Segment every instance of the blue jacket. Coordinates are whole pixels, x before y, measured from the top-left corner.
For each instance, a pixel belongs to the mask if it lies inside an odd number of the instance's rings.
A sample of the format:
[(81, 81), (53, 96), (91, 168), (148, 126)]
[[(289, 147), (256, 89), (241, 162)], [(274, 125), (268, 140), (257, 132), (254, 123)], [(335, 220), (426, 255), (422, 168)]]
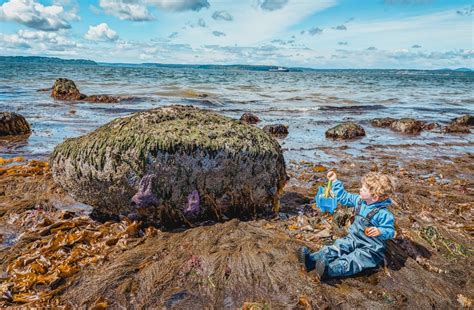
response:
[[(379, 210), (374, 216), (371, 221), (380, 230), (381, 234), (378, 238), (382, 240), (386, 240), (394, 238), (395, 234), (394, 223), (394, 217), (387, 207)], [(345, 190), (343, 185), (341, 181), (337, 180), (332, 184), (332, 190), (336, 197), (338, 202), (342, 205), (348, 207), (356, 207), (361, 199), (360, 195), (349, 193)], [(384, 199), (386, 200), (376, 202), (368, 206), (364, 200), (361, 204), (360, 215), (365, 216), (373, 209), (377, 207), (390, 205), (393, 202), (389, 199)]]

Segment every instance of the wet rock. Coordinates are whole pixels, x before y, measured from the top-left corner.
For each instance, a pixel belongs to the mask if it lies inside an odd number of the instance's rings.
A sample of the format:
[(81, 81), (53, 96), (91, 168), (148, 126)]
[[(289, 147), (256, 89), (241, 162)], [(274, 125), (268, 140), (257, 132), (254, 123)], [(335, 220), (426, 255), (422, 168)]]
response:
[(443, 132), (446, 133), (470, 133), (470, 128), (467, 126), (460, 125), (456, 123), (451, 123), (443, 128)]
[(372, 126), (377, 127), (389, 127), (393, 124), (392, 123), (396, 121), (396, 119), (388, 117), (386, 118), (376, 118), (371, 120), (370, 122)]
[(0, 136), (21, 135), (30, 134), (31, 130), (30, 126), (26, 120), (22, 115), (16, 113), (10, 112), (0, 112)]
[(92, 96), (88, 96), (83, 100), (86, 101), (96, 103), (116, 103), (120, 101), (120, 99), (121, 98), (108, 95), (90, 95)]
[(259, 122), (260, 120), (257, 116), (251, 113), (246, 112), (240, 117), (240, 121), (241, 121), (248, 124), (255, 124)]
[(171, 226), (208, 220), (219, 220), (225, 218), (246, 217), (262, 212), (268, 212), (279, 207), (278, 199), (286, 179), (284, 159), (278, 142), (260, 129), (205, 110), (187, 106), (171, 106), (138, 113), (115, 120), (82, 137), (69, 139), (56, 147), (51, 157), (53, 179), (78, 200), (93, 206), (100, 213), (115, 215), (139, 214), (141, 218), (156, 225)]
[(54, 83), (51, 95), (54, 99), (70, 101), (81, 100), (85, 99), (88, 96), (81, 94), (73, 81), (68, 79), (63, 78), (59, 78)]
[(424, 124), (423, 126), (423, 130), (427, 130), (430, 131), (437, 128), (440, 128), (440, 125), (437, 123), (427, 123), (429, 124)]
[(456, 118), (451, 121), (451, 124), (461, 126), (474, 126), (474, 117), (471, 115), (463, 115), (463, 116)]
[(394, 131), (406, 134), (418, 134), (422, 131), (424, 123), (424, 122), (411, 118), (404, 118), (395, 121), (391, 124), (390, 128)]
[(268, 133), (274, 136), (281, 137), (288, 135), (288, 125), (276, 124), (274, 125), (267, 125), (263, 127), (263, 130)]
[(325, 134), (326, 138), (339, 139), (352, 139), (360, 137), (365, 136), (365, 131), (363, 127), (355, 123), (351, 122), (347, 122), (338, 125), (334, 127), (327, 130)]

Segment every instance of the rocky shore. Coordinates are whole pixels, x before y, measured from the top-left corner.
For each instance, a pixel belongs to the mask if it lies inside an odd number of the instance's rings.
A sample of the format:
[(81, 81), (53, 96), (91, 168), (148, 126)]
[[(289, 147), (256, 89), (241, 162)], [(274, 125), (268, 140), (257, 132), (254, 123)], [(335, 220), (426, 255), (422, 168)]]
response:
[[(377, 118), (365, 123), (346, 120), (326, 131), (325, 137), (335, 145), (316, 148), (328, 156), (320, 161), (284, 161), (281, 145), (293, 128), (277, 123), (258, 127), (259, 116), (247, 113), (237, 120), (210, 111), (187, 106), (167, 106), (118, 118), (85, 135), (67, 140), (56, 146), (47, 162), (19, 157), (0, 158), (0, 307), (28, 307), (112, 309), (190, 309), (215, 308), (219, 309), (442, 308), (472, 307), (474, 291), (472, 266), (473, 262), (472, 213), (474, 205), (474, 154), (466, 152), (453, 156), (436, 155), (431, 158), (400, 156), (410, 145), (398, 144), (395, 148), (372, 144), (365, 146), (362, 155), (351, 155), (346, 144), (371, 136), (370, 126), (392, 131), (401, 137), (417, 137), (425, 131), (435, 131), (441, 135), (469, 135), (474, 124), (472, 115), (463, 115), (446, 124), (428, 123), (411, 118)], [(396, 178), (398, 184), (391, 209), (396, 219), (396, 238), (388, 242), (385, 263), (378, 268), (353, 277), (321, 282), (303, 271), (295, 256), (296, 249), (303, 245), (315, 250), (346, 234), (352, 210), (339, 207), (333, 215), (324, 214), (314, 205), (314, 197), (329, 169), (335, 169), (349, 192), (358, 192), (360, 178), (369, 171), (380, 171)], [(51, 94), (56, 100), (118, 103), (121, 98), (105, 95), (83, 96), (71, 80), (57, 79)], [(16, 113), (2, 112), (0, 134), (8, 139), (28, 139), (31, 129), (27, 119)], [(425, 145), (429, 152), (437, 152), (437, 145)]]
[[(278, 216), (247, 221), (233, 220), (190, 229), (161, 231), (124, 218), (120, 221), (103, 223), (95, 221), (54, 183), (47, 163), (17, 159), (4, 165), (0, 172), (0, 215), (2, 243), (0, 262), (3, 272), (0, 287), (2, 307), (15, 305), (99, 308), (236, 308), (250, 309), (279, 308), (309, 309), (316, 308), (425, 308), (429, 307), (444, 308), (470, 307), (473, 297), (472, 269), (465, 267), (472, 265), (472, 240), (473, 162), (473, 154), (443, 160), (401, 160), (384, 151), (368, 151), (367, 157), (353, 158), (346, 156), (337, 163), (324, 165), (307, 162), (290, 162), (287, 167), (290, 178), (285, 188)], [(397, 219), (397, 238), (389, 243), (385, 265), (376, 270), (351, 278), (319, 282), (301, 270), (293, 253), (296, 248), (303, 244), (315, 249), (345, 234), (349, 216), (348, 210), (341, 208), (332, 216), (321, 214), (314, 206), (312, 198), (318, 186), (325, 182), (324, 176), (328, 168), (336, 168), (349, 191), (357, 191), (359, 178), (369, 170), (378, 170), (398, 177), (399, 185), (392, 209)], [(304, 225), (297, 226), (296, 215), (299, 210), (304, 212)]]

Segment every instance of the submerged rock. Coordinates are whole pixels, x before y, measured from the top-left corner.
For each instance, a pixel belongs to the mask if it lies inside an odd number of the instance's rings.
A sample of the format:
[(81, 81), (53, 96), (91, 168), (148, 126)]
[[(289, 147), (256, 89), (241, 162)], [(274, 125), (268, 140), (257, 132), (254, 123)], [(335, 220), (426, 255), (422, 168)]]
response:
[(474, 126), (474, 117), (471, 115), (463, 115), (463, 116), (456, 118), (452, 120), (451, 124), (461, 126)]
[(411, 118), (403, 118), (393, 122), (390, 126), (391, 129), (398, 132), (408, 134), (418, 134), (422, 131), (424, 124), (424, 122)]
[(242, 114), (241, 118), (240, 116), (240, 121), (241, 121), (248, 124), (255, 124), (259, 122), (260, 120), (257, 116), (251, 113), (245, 112), (247, 113)]
[(352, 139), (360, 137), (365, 136), (365, 131), (363, 127), (355, 123), (351, 122), (347, 122), (338, 125), (327, 130), (325, 134), (326, 138), (339, 139)]
[(30, 126), (26, 120), (22, 115), (16, 113), (10, 112), (0, 112), (0, 136), (17, 135), (23, 135), (30, 134), (31, 130)]
[(132, 214), (157, 225), (172, 226), (184, 223), (196, 223), (203, 220), (239, 217), (245, 217), (278, 208), (278, 198), (286, 180), (284, 159), (278, 142), (260, 129), (205, 110), (182, 106), (171, 106), (137, 113), (124, 118), (116, 119), (85, 136), (69, 139), (56, 147), (51, 157), (52, 173), (55, 181), (79, 201), (92, 205), (98, 212), (111, 215), (125, 215)]
[(423, 130), (427, 130), (430, 131), (437, 128), (440, 128), (440, 125), (437, 123), (428, 123), (423, 125)]
[(443, 128), (443, 132), (446, 133), (470, 133), (470, 128), (467, 126), (463, 126), (455, 123), (451, 123)]
[(276, 124), (274, 125), (267, 125), (263, 127), (263, 130), (268, 133), (274, 136), (280, 137), (284, 137), (288, 135), (288, 125)]
[(120, 101), (120, 99), (121, 98), (108, 95), (90, 95), (92, 96), (88, 96), (83, 100), (85, 101), (97, 103), (116, 103)]
[(63, 78), (59, 78), (54, 83), (51, 95), (54, 99), (61, 100), (71, 101), (82, 100), (88, 96), (80, 93), (74, 82), (74, 81), (67, 79)]
[(371, 120), (370, 122), (372, 126), (377, 127), (389, 127), (393, 124), (392, 123), (396, 121), (396, 119), (388, 117), (384, 118), (376, 118)]

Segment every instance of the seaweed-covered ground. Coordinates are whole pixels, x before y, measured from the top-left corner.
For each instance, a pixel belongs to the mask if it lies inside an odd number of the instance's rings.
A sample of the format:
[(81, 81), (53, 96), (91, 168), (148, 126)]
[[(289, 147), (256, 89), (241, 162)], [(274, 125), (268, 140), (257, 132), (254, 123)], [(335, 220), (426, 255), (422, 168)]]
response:
[[(474, 298), (473, 271), (473, 235), (472, 213), (474, 202), (474, 155), (468, 154), (456, 157), (427, 160), (400, 159), (396, 154), (378, 150), (367, 150), (366, 156), (354, 158), (340, 150), (340, 161), (332, 163), (289, 162), (287, 169), (290, 179), (287, 183), (278, 216), (248, 221), (235, 220), (187, 229), (163, 231), (124, 219), (119, 222), (96, 222), (88, 216), (89, 208), (74, 201), (52, 182), (48, 164), (40, 161), (26, 161), (22, 158), (0, 161), (0, 307), (47, 306), (70, 308), (117, 309), (121, 308), (140, 309), (160, 308), (181, 309), (224, 308), (232, 309), (393, 308), (447, 308), (470, 307)], [(333, 215), (321, 214), (314, 206), (312, 198), (330, 168), (335, 168), (349, 191), (358, 191), (360, 176), (372, 169), (396, 176), (399, 184), (392, 209), (397, 219), (397, 237), (389, 242), (384, 266), (352, 278), (330, 280), (322, 283), (301, 269), (293, 252), (302, 244), (316, 249), (345, 234), (351, 210), (341, 208)], [(299, 210), (303, 212), (303, 223), (295, 221)]]

